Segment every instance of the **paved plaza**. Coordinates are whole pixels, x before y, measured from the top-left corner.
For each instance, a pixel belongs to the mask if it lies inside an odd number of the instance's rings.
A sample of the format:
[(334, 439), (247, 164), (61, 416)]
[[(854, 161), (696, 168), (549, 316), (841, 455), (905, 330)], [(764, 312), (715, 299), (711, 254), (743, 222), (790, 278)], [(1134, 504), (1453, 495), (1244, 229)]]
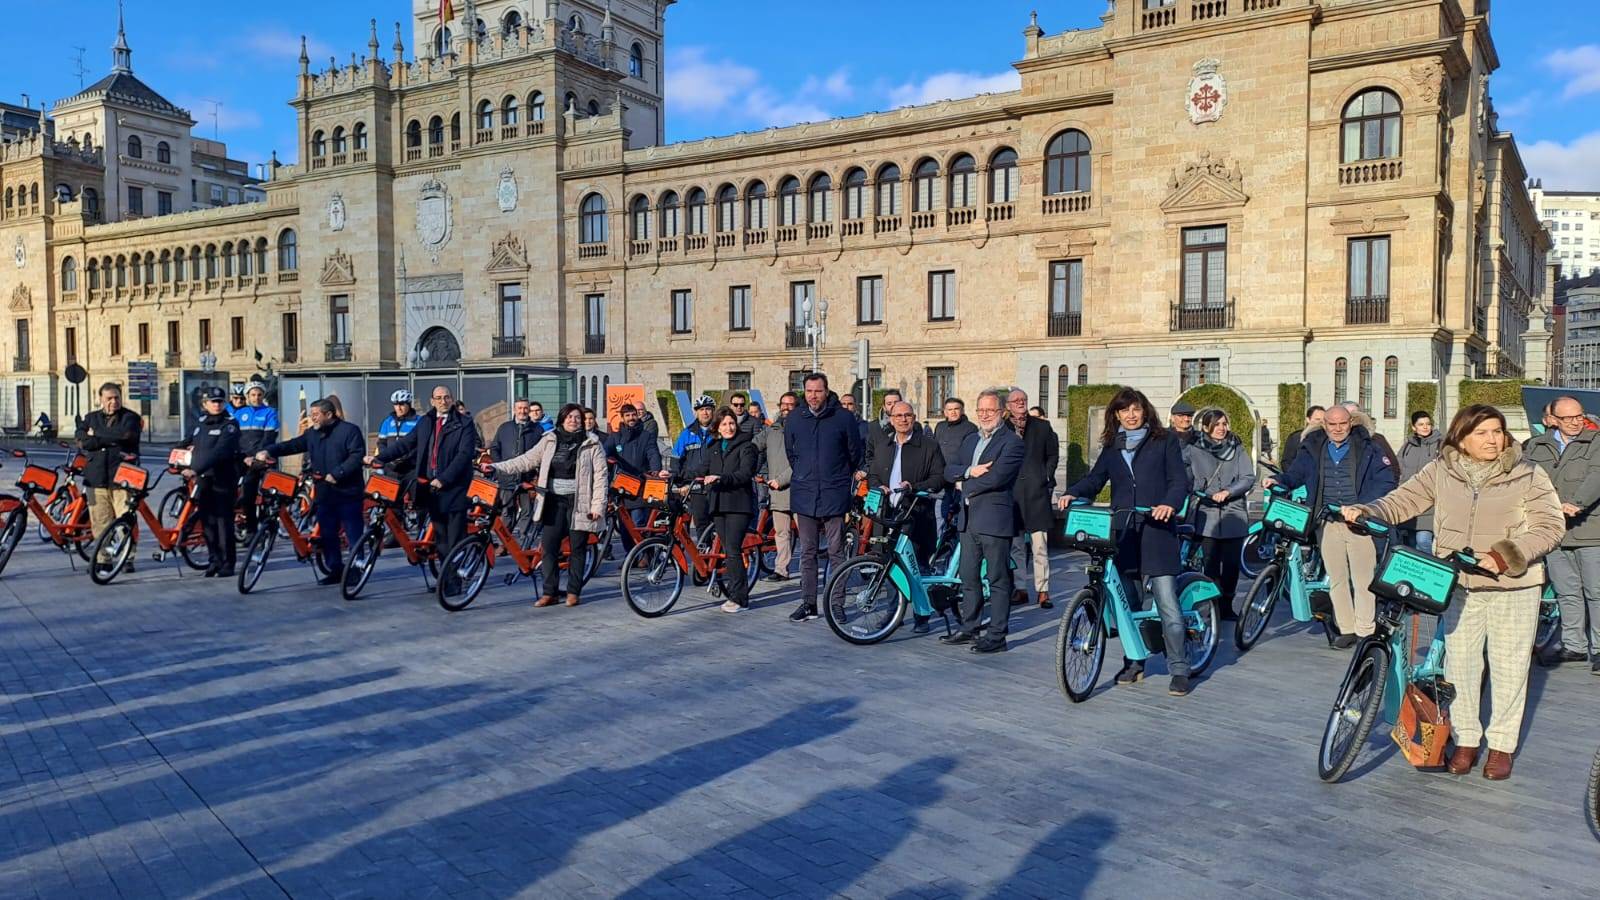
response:
[[(1417, 773), (1376, 737), (1347, 784), (1325, 786), (1315, 776), (1314, 748), (1345, 660), (1316, 635), (1281, 621), (1243, 661), (1230, 646), (1188, 699), (1167, 697), (1163, 676), (1068, 707), (1053, 681), (1056, 612), (1021, 611), (1011, 653), (983, 658), (909, 632), (871, 649), (846, 646), (821, 622), (789, 624), (795, 587), (760, 585), (752, 613), (725, 616), (694, 592), (670, 616), (647, 622), (626, 609), (609, 562), (580, 608), (532, 609), (527, 585), (492, 585), (469, 611), (447, 615), (393, 557), (356, 604), (312, 586), (309, 568), (280, 561), (253, 595), (151, 562), (111, 588), (99, 588), (30, 536), (0, 581), (0, 897), (699, 897), (1579, 897), (1600, 891), (1600, 847), (1582, 822), (1580, 786), (1600, 735), (1600, 680), (1579, 669), (1534, 670), (1527, 739), (1511, 782)], [(1066, 554), (1054, 587), (1063, 601), (1083, 577)]]

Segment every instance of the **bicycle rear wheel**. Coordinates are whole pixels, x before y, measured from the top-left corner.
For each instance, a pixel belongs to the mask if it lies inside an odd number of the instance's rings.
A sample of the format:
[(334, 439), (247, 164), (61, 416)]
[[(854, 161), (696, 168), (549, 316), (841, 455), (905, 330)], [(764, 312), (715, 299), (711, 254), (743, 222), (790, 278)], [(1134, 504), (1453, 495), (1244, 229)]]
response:
[(441, 607), (450, 612), (461, 611), (471, 604), (484, 586), (491, 568), (488, 558), (488, 539), (486, 535), (471, 535), (457, 543), (446, 555), (440, 567), (436, 590), (436, 597)]
[(180, 556), (189, 567), (196, 570), (203, 570), (209, 567), (211, 562), (210, 551), (204, 539), (203, 527), (197, 515), (186, 524), (183, 535), (179, 538), (178, 547)]
[(1263, 634), (1270, 620), (1284, 585), (1283, 571), (1277, 564), (1270, 564), (1257, 576), (1235, 623), (1234, 632), (1234, 643), (1241, 653), (1250, 650)]
[(682, 594), (686, 574), (673, 551), (672, 543), (662, 538), (639, 542), (624, 558), (620, 579), (623, 597), (634, 612), (643, 617), (654, 618), (666, 614), (675, 604)]
[(1347, 673), (1325, 727), (1321, 743), (1318, 761), (1318, 774), (1323, 781), (1333, 783), (1341, 779), (1358, 758), (1380, 712), (1392, 660), (1387, 645), (1377, 641), (1368, 641)]
[(1205, 671), (1214, 659), (1220, 642), (1219, 599), (1201, 602), (1194, 605), (1190, 614), (1185, 616), (1185, 648), (1190, 677), (1197, 677)]
[(108, 585), (120, 574), (134, 549), (134, 525), (127, 517), (119, 517), (103, 533), (95, 545), (89, 568), (90, 579), (97, 585)]
[(247, 546), (244, 562), (237, 575), (237, 589), (242, 594), (248, 594), (253, 590), (264, 571), (277, 537), (278, 530), (276, 520), (262, 522)]
[(165, 493), (157, 507), (157, 517), (164, 527), (171, 528), (177, 521), (185, 500), (186, 489), (182, 487), (175, 487)]
[(1092, 694), (1102, 668), (1106, 652), (1106, 638), (1100, 604), (1094, 591), (1084, 587), (1069, 601), (1061, 617), (1056, 648), (1056, 666), (1059, 686), (1066, 697), (1074, 703), (1082, 702)]
[(19, 505), (8, 514), (3, 529), (0, 529), (0, 573), (7, 566), (26, 529), (27, 513), (26, 507)]
[(366, 529), (355, 546), (346, 565), (341, 586), (341, 594), (346, 601), (356, 600), (368, 582), (374, 569), (382, 548), (385, 532), (381, 524)]
[(830, 576), (826, 584), (824, 602), (824, 615), (833, 632), (847, 642), (858, 645), (876, 644), (889, 637), (902, 623), (909, 601), (890, 579), (890, 571), (883, 559), (877, 556), (864, 556), (849, 560)]

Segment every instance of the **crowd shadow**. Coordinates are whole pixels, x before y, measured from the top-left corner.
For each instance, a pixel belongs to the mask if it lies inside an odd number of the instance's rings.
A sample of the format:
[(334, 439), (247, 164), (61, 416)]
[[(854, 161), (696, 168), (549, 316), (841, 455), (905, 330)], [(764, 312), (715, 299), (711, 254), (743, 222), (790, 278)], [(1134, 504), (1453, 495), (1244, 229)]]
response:
[[(993, 888), (987, 896), (988, 900), (1018, 900), (1022, 898), (1052, 898), (1067, 900), (1091, 896), (1090, 889), (1103, 864), (1101, 857), (1104, 850), (1118, 835), (1119, 829), (1114, 820), (1101, 812), (1081, 814), (1058, 827), (1036, 845), (1005, 879)], [(1159, 891), (1158, 886), (1150, 885), (1151, 891)]]

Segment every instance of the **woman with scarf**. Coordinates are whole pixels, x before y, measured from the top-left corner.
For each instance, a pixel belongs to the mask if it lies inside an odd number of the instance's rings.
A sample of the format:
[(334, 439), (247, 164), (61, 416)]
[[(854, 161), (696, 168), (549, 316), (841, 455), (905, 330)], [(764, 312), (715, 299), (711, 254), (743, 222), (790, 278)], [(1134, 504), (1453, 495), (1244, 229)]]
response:
[(591, 535), (604, 528), (608, 481), (605, 454), (599, 439), (585, 430), (583, 407), (569, 403), (560, 409), (555, 428), (545, 434), (533, 448), (518, 456), (484, 467), (485, 473), (521, 476), (536, 472), (538, 492), (533, 509), (534, 520), (543, 525), (541, 533), (543, 594), (534, 606), (545, 607), (558, 603), (562, 540), (570, 538), (570, 553), (567, 562), (566, 606), (579, 605)]
[(759, 455), (748, 430), (741, 430), (738, 414), (725, 405), (714, 413), (711, 424), (713, 438), (707, 447), (706, 458), (707, 473), (700, 480), (706, 489), (708, 510), (725, 554), (725, 584), (728, 594), (721, 608), (723, 612), (735, 613), (748, 609), (748, 592), (742, 546), (755, 506), (753, 490)]
[(1208, 408), (1196, 417), (1196, 438), (1183, 450), (1195, 490), (1208, 496), (1206, 501), (1198, 501), (1196, 526), (1202, 538), (1206, 575), (1216, 583), (1224, 601), (1219, 611), (1223, 619), (1236, 619), (1233, 604), (1239, 580), (1241, 547), (1250, 525), (1246, 497), (1255, 484), (1254, 466), (1243, 449), (1241, 439), (1230, 431), (1230, 420), (1222, 409)]
[[(1182, 572), (1181, 541), (1174, 528), (1175, 514), (1190, 493), (1190, 478), (1178, 436), (1162, 427), (1154, 407), (1142, 392), (1123, 387), (1106, 407), (1101, 451), (1092, 469), (1078, 482), (1070, 486), (1061, 500), (1063, 509), (1076, 497), (1094, 498), (1109, 481), (1113, 508), (1152, 507), (1140, 527), (1128, 527), (1120, 534), (1116, 564), (1127, 580), (1135, 584), (1148, 577), (1161, 622), (1168, 670), (1171, 675), (1169, 694), (1182, 697), (1189, 692), (1189, 669), (1185, 644), (1186, 632), (1176, 588), (1176, 576)], [(1115, 680), (1118, 685), (1131, 685), (1144, 678), (1144, 662), (1126, 659)], [(1118, 525), (1127, 521), (1118, 515)]]

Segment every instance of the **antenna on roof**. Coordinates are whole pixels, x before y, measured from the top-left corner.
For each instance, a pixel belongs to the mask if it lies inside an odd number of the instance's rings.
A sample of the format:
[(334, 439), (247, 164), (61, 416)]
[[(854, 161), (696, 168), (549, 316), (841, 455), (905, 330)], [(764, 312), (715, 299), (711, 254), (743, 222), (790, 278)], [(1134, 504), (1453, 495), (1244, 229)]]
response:
[(212, 104), (211, 116), (213, 120), (213, 140), (218, 140), (219, 111), (223, 103), (219, 100), (208, 98), (202, 98), (200, 102)]
[(74, 46), (72, 49), (76, 50), (76, 55), (74, 63), (74, 72), (77, 76), (80, 83), (80, 91), (84, 86), (85, 77), (89, 71), (85, 63), (84, 58), (86, 52), (86, 48), (81, 46)]

